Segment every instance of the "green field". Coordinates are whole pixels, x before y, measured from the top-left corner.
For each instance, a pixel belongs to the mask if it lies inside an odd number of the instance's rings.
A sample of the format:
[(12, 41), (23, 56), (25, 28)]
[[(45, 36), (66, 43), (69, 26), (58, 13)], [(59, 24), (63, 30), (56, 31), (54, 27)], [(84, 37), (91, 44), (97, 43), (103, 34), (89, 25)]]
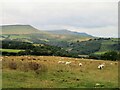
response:
[(110, 50), (114, 50), (114, 47), (111, 46), (114, 44), (118, 44), (118, 40), (116, 39), (110, 39), (112, 40), (102, 41), (100, 50), (99, 51), (101, 52)]
[(16, 38), (20, 39), (25, 38), (26, 39), (30, 39), (30, 37), (29, 37), (26, 35), (27, 36), (23, 35), (12, 35), (11, 34), (10, 39), (16, 39)]
[[(105, 61), (101, 60), (83, 59), (62, 57), (46, 56), (12, 56), (6, 57), (7, 56), (3, 57), (3, 78), (2, 76), (3, 82), (2, 81), (3, 88), (96, 88), (94, 87), (101, 88), (117, 88), (118, 86), (118, 62), (116, 61)], [(72, 61), (71, 65), (59, 64), (58, 65), (58, 61)], [(105, 63), (105, 65), (104, 69), (101, 70), (96, 67), (101, 63)], [(39, 64), (39, 69), (35, 70), (32, 69), (36, 67), (35, 64)], [(81, 62), (83, 65), (80, 67), (78, 64)], [(12, 68), (16, 67), (15, 69)], [(31, 64), (32, 62), (33, 64), (33, 65)]]
[(104, 51), (102, 52), (96, 52), (93, 54), (102, 55), (100, 54), (104, 54), (108, 51)]
[(12, 49), (0, 49), (1, 52), (4, 52), (2, 51), (7, 52), (12, 52), (17, 53), (21, 51), (25, 51), (24, 50)]

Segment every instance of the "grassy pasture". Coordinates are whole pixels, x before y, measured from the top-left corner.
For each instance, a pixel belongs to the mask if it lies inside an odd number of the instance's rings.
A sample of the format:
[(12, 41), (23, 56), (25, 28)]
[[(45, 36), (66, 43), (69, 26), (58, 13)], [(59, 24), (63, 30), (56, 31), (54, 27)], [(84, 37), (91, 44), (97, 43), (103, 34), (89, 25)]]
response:
[(108, 51), (104, 51), (102, 52), (96, 52), (93, 54), (102, 55), (100, 54), (104, 54)]
[[(46, 56), (4, 56), (2, 60), (3, 69), (2, 72), (3, 72), (2, 75), (3, 75), (2, 82), (3, 88), (91, 88), (95, 87), (110, 88), (114, 88), (118, 87), (118, 62), (112, 61), (94, 60), (90, 59), (70, 58), (64, 57)], [(59, 64), (58, 65), (58, 61), (72, 61), (71, 65)], [(33, 67), (32, 68), (36, 66), (34, 65), (31, 66), (30, 62), (34, 63), (32, 62), (39, 64), (39, 69), (35, 70), (29, 68)], [(101, 63), (105, 63), (105, 68), (101, 70), (100, 70), (96, 67)], [(12, 65), (16, 67), (15, 69), (11, 68), (10, 65), (12, 61)], [(80, 63), (80, 62), (84, 65), (80, 67), (78, 64)]]
[(21, 39), (26, 38), (24, 39), (29, 39), (31, 38), (26, 35), (12, 35), (11, 34), (10, 39)]
[(4, 52), (2, 51), (7, 52), (12, 52), (17, 53), (21, 51), (25, 51), (24, 50), (12, 49), (0, 49), (1, 52)]

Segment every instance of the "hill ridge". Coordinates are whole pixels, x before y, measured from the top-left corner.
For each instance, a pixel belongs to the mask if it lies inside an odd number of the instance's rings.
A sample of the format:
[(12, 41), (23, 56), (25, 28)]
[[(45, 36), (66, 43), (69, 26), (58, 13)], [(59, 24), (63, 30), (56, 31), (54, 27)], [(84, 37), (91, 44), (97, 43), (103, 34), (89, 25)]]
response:
[(0, 26), (1, 28), (2, 26), (2, 34), (25, 34), (36, 33), (43, 32), (39, 30), (30, 25), (21, 25), (17, 24), (19, 25), (4, 25)]

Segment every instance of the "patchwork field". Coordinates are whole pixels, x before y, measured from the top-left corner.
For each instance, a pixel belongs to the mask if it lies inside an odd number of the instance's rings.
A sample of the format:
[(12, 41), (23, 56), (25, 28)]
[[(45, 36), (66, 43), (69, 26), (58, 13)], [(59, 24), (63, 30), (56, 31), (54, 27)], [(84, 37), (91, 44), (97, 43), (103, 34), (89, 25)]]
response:
[(24, 50), (12, 49), (0, 49), (0, 52), (4, 52), (2, 51), (7, 52), (12, 52), (16, 53), (21, 51), (25, 51)]
[[(95, 87), (110, 88), (114, 88), (118, 87), (118, 63), (117, 61), (113, 61), (95, 60), (90, 59), (74, 58), (61, 57), (49, 56), (3, 56), (5, 57), (0, 57), (2, 59), (1, 63), (2, 61), (2, 87), (5, 88), (91, 88)], [(102, 70), (98, 69), (98, 65), (104, 63), (105, 65), (105, 66)], [(59, 61), (63, 61), (68, 62), (66, 61), (71, 61), (71, 64), (67, 65), (64, 63), (58, 63)], [(82, 66), (79, 66), (79, 63), (82, 63)]]

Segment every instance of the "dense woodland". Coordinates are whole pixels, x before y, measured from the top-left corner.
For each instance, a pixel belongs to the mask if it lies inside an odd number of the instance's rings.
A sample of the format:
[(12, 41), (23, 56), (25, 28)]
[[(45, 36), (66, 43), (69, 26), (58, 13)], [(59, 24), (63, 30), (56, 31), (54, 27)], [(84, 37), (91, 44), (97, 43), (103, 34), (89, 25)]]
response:
[(4, 40), (6, 41), (2, 41), (2, 47), (0, 48), (7, 49), (22, 49), (23, 50), (24, 49), (26, 51), (22, 51), (17, 53), (3, 52), (1, 53), (4, 55), (48, 55), (63, 56), (70, 56), (68, 52), (69, 51), (66, 51), (63, 49), (59, 47), (47, 45), (43, 44), (45, 45), (39, 45), (35, 46), (34, 44), (26, 42), (12, 41), (8, 40), (10, 41)]

